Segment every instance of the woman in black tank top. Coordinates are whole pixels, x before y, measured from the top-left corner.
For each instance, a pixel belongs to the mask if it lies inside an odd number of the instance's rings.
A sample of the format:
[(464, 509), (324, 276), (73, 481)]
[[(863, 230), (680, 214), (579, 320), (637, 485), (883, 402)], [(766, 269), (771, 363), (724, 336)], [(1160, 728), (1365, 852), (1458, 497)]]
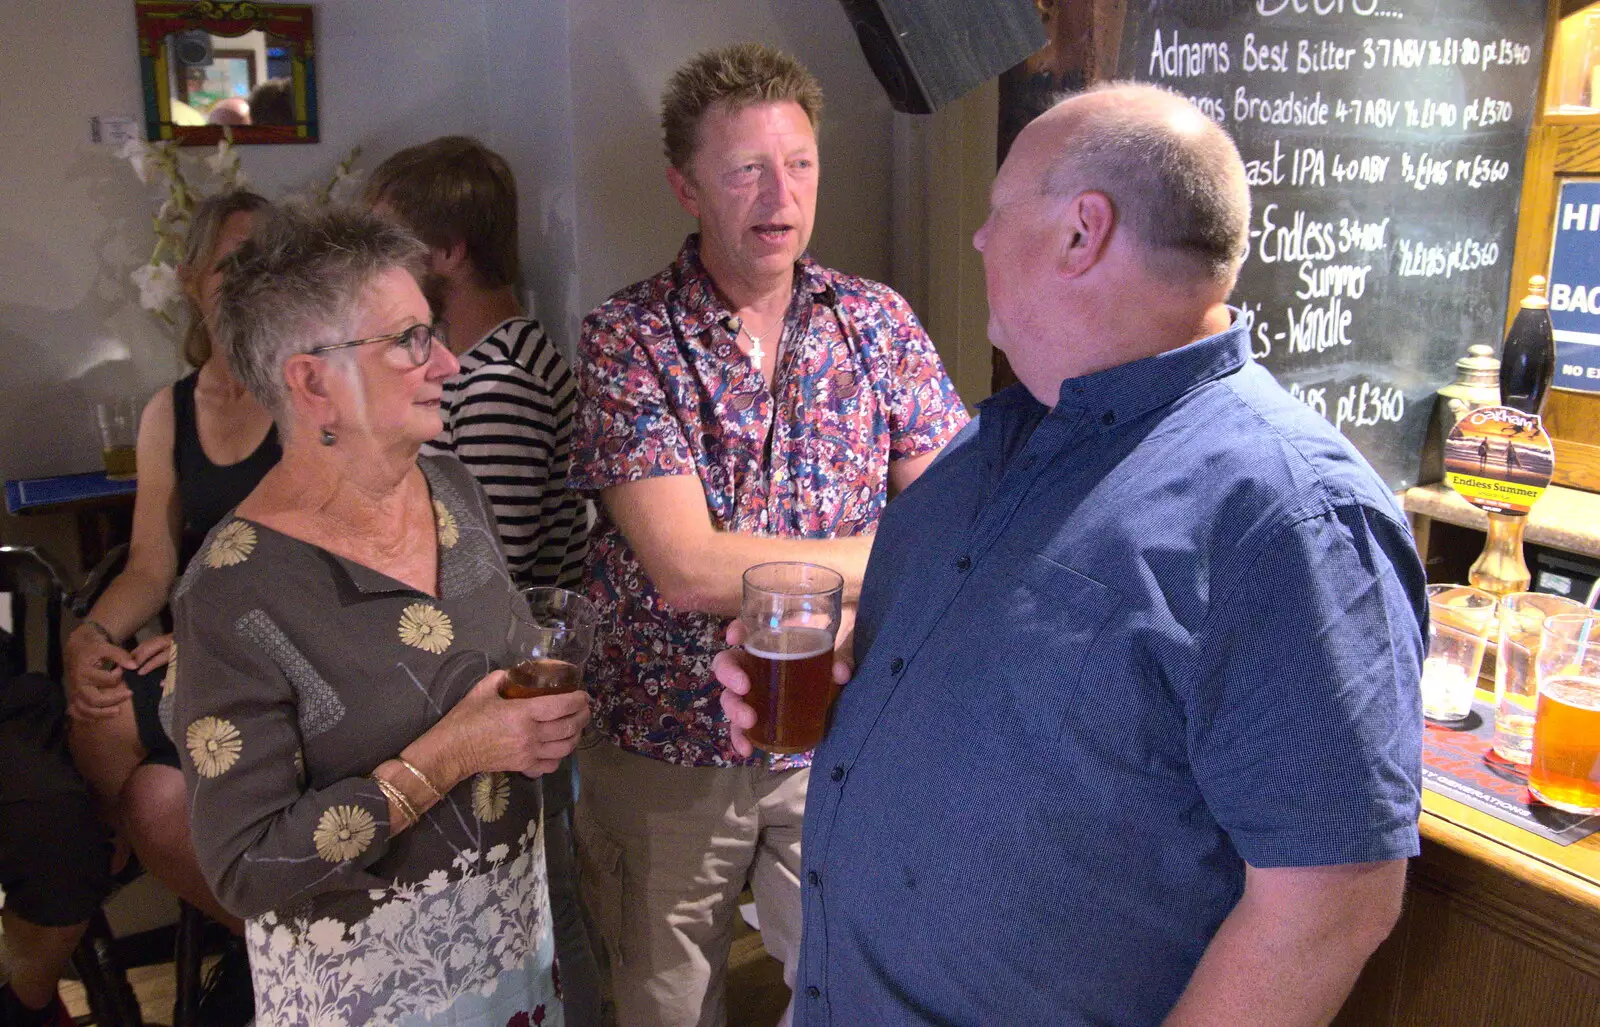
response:
[(212, 351), (208, 326), (227, 257), (249, 236), (255, 216), (268, 206), (260, 196), (242, 191), (218, 195), (195, 210), (180, 274), (192, 310), (184, 357), (197, 369), (152, 398), (142, 414), (138, 442), (139, 484), (127, 564), (65, 644), (71, 742), (74, 759), (148, 869), (180, 896), (239, 934), (243, 925), (219, 906), (199, 873), (189, 840), (186, 798), (176, 750), (159, 723), (157, 709), (174, 651), (170, 633), (133, 645), (133, 633), (165, 609), (171, 588), (211, 528), (253, 490), (282, 454), (270, 416), (234, 378), (222, 353)]
[[(201, 442), (196, 407), (196, 392), (202, 372), (196, 370), (172, 386), (172, 407), (174, 427), (173, 461), (177, 474), (180, 520), (177, 575), (182, 574), (212, 528), (251, 492), (269, 469), (277, 463), (281, 455), (275, 427), (269, 421), (267, 432), (253, 452), (238, 462), (219, 464), (212, 462)], [(245, 393), (237, 402), (254, 404), (254, 400)]]

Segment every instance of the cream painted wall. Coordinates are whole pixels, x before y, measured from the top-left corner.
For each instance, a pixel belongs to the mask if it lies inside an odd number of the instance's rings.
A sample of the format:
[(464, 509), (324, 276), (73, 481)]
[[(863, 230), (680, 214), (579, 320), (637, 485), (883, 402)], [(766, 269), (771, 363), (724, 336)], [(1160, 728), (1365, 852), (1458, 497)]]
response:
[[(91, 468), (99, 456), (87, 407), (93, 395), (121, 387), (142, 394), (168, 378), (175, 366), (168, 342), (132, 301), (137, 297), (125, 277), (149, 244), (149, 212), (133, 175), (87, 141), (90, 115), (136, 113), (138, 78), (133, 52), (133, 5), (69, 0), (60, 4), (11, 3), (0, 39), (0, 66), (6, 103), (0, 105), (0, 181), (6, 184), (0, 206), (0, 475)], [(63, 73), (67, 67), (97, 69), (89, 75)]]
[(574, 82), (575, 156), (578, 183), (579, 281), (582, 306), (593, 306), (620, 288), (660, 270), (673, 258), (694, 222), (677, 207), (666, 184), (659, 126), (659, 98), (672, 71), (699, 50), (742, 41), (767, 42), (797, 56), (822, 82), (826, 103), (820, 141), (823, 174), (812, 251), (821, 261), (853, 273), (884, 280), (889, 271), (891, 108), (866, 64), (842, 7), (834, 0), (742, 0), (736, 3), (707, 3), (702, 0), (660, 0), (646, 5), (614, 0), (573, 3)]
[(982, 259), (971, 243), (974, 234), (988, 216), (988, 192), (994, 177), (998, 105), (998, 83), (992, 80), (928, 117), (897, 116), (894, 125), (894, 195), (892, 280), (913, 305), (935, 343), (960, 394), (970, 409), (991, 393), (993, 351), (987, 337), (988, 308)]

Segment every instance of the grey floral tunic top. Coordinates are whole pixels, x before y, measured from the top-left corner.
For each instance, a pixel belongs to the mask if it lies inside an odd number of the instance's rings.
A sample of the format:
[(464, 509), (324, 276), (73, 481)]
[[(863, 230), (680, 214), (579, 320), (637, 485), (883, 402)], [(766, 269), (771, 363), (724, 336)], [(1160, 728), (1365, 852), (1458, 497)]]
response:
[(447, 1011), (502, 1025), (504, 1010), (478, 1009), (505, 974), (526, 978), (500, 997), (532, 991), (507, 1008), (536, 1022), (559, 1022), (559, 1003), (546, 1015), (540, 999), (554, 1002), (538, 783), (515, 774), (482, 773), (461, 783), (409, 830), (390, 836), (387, 799), (368, 775), (428, 729), (499, 662), (515, 596), (481, 490), (453, 457), (419, 459), (432, 495), (439, 552), (438, 597), (246, 519), (227, 517), (215, 528), (175, 593), (177, 656), (168, 679), (170, 724), (191, 794), (194, 847), (221, 904), (245, 917), (260, 1023), (405, 1023)]

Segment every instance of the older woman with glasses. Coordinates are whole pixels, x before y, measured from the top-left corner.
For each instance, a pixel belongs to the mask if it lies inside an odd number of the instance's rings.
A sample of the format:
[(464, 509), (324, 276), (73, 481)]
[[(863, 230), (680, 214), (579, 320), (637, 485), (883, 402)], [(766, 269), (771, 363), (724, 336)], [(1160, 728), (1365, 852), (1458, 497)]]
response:
[(277, 1024), (559, 1024), (537, 777), (575, 747), (589, 713), (585, 694), (506, 700), (498, 694), (515, 596), (484, 495), (453, 458), (418, 458), (419, 446), (440, 431), (440, 388), (457, 367), (417, 285), (425, 249), (406, 232), (364, 212), (279, 211), (240, 251), (221, 290), (218, 323), (241, 380), (274, 416), (283, 445), (283, 460), (210, 536), (177, 589), (178, 660), (172, 730), (182, 747), (197, 855), (221, 902), (245, 918), (259, 1022)]

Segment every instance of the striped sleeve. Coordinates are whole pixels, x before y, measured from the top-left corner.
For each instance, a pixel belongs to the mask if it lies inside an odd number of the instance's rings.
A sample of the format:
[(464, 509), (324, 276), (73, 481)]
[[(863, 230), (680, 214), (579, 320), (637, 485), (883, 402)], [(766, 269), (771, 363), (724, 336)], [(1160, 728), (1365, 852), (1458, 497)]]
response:
[(507, 323), (464, 355), (462, 372), (449, 384), (444, 404), (445, 431), (430, 449), (452, 453), (466, 466), (486, 492), (492, 506), (513, 579), (521, 586), (556, 585), (571, 588), (580, 584), (587, 545), (587, 512), (584, 500), (568, 489), (576, 387), (570, 367), (536, 321), (519, 320)]

